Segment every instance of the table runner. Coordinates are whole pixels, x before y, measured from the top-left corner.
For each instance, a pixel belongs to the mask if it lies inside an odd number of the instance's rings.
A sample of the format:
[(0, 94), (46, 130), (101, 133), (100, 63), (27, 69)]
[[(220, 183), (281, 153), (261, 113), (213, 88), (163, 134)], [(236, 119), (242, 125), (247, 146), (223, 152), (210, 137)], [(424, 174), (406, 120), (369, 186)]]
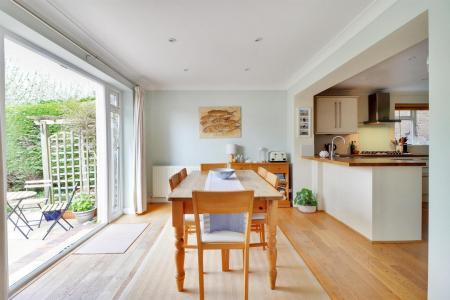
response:
[[(204, 214), (203, 219), (203, 230), (208, 233), (218, 231), (231, 231), (244, 233), (246, 224), (245, 219), (245, 214), (240, 213), (238, 214)], [(226, 179), (222, 179), (217, 176), (212, 172), (209, 172), (205, 184), (204, 191), (235, 191), (244, 190), (244, 188), (237, 177), (235, 172), (230, 178)]]

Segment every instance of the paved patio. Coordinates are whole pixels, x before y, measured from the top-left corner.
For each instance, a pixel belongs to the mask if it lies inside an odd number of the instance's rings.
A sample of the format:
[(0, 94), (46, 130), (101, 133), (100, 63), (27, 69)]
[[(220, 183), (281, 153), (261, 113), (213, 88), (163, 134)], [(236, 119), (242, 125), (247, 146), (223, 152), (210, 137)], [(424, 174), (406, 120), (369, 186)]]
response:
[[(28, 235), (29, 239), (25, 239), (23, 235), (18, 230), (14, 230), (13, 224), (8, 221), (8, 249), (9, 271), (9, 285), (13, 284), (50, 259), (87, 234), (94, 229), (97, 225), (95, 221), (88, 222), (83, 224), (78, 223), (75, 219), (68, 219), (69, 222), (75, 227), (67, 232), (57, 224), (46, 239), (42, 240), (47, 230), (53, 223), (43, 221), (40, 228), (33, 226), (33, 230)], [(31, 211), (26, 214), (28, 219), (37, 219), (41, 216), (39, 211)]]

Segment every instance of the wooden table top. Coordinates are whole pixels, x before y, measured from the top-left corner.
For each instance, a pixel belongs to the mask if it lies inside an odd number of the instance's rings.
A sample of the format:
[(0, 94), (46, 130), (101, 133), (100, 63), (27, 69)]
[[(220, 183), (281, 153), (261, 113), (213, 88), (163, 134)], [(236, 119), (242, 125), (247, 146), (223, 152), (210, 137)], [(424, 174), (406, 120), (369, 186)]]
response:
[[(259, 199), (274, 200), (282, 200), (284, 196), (263, 179), (255, 172), (251, 170), (237, 170), (236, 173), (237, 177), (245, 190), (254, 190), (255, 194), (254, 197)], [(169, 201), (192, 199), (192, 191), (194, 190), (203, 191), (208, 174), (208, 172), (192, 171), (168, 196)]]
[(7, 192), (7, 201), (17, 201), (19, 200), (31, 198), (36, 196), (38, 194), (34, 191), (18, 191), (16, 192)]

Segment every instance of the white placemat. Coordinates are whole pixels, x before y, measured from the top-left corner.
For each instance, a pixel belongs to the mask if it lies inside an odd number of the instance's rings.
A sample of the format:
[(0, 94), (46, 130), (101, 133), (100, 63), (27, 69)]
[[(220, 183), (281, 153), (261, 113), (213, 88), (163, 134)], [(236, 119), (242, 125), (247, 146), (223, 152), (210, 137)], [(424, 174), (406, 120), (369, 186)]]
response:
[(235, 191), (244, 190), (244, 188), (240, 182), (236, 175), (236, 173), (231, 176), (230, 178), (226, 179), (222, 179), (216, 176), (215, 176), (213, 172), (209, 172), (205, 184), (205, 188), (204, 186), (205, 191)]

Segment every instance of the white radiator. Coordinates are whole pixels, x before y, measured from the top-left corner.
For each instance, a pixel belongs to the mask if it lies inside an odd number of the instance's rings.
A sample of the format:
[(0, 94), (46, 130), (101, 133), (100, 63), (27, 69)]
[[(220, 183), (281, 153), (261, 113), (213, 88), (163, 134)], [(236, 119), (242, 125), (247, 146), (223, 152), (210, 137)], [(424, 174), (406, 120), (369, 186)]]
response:
[[(167, 197), (170, 192), (169, 179), (172, 175), (179, 171), (183, 168), (187, 169), (188, 174), (194, 170), (200, 170), (199, 166), (153, 166), (152, 173), (152, 197), (155, 198), (164, 198), (163, 201), (167, 201)], [(156, 199), (152, 200), (156, 202)]]

